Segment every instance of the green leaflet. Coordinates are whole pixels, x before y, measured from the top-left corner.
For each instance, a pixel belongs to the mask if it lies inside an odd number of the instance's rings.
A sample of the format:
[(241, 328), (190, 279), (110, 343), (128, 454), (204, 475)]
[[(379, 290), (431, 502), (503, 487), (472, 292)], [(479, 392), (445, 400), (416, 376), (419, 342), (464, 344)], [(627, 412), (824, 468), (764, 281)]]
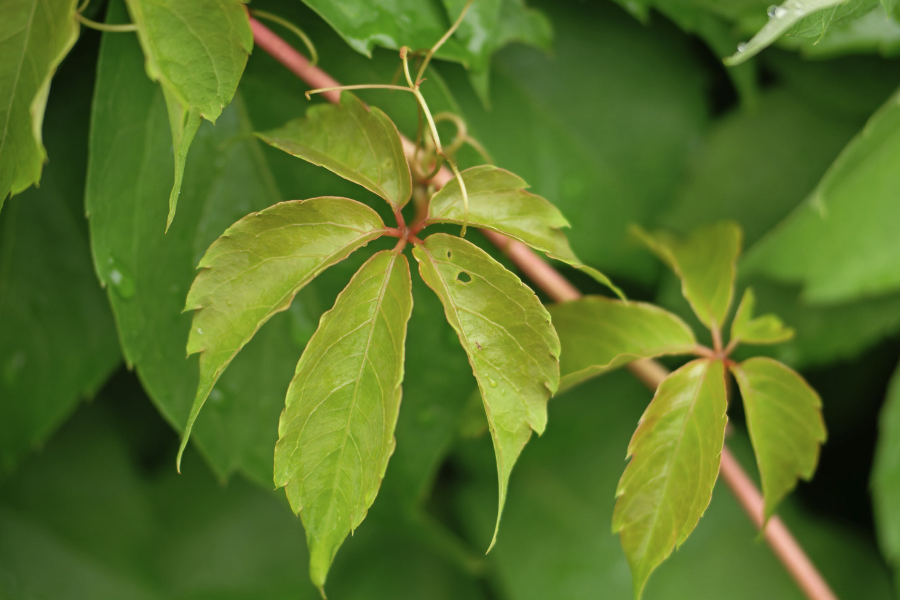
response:
[(234, 95), (253, 43), (245, 6), (242, 0), (194, 0), (187, 2), (176, 0), (125, 0), (135, 25), (144, 54), (147, 75), (162, 85), (167, 105), (174, 149), (175, 178), (169, 200), (168, 228), (173, 221), (181, 187), (187, 153), (198, 129), (202, 118), (214, 123)]
[(78, 38), (79, 28), (75, 19), (76, 0), (4, 0), (0, 22), (0, 128), (0, 210), (8, 196), (20, 193), (31, 185), (39, 182), (43, 165), (47, 157), (41, 138), (42, 126), (51, 80), (56, 69)]
[(698, 344), (692, 331), (680, 318), (654, 305), (640, 302), (623, 302), (598, 296), (588, 296), (577, 300), (548, 306), (563, 349), (560, 362), (560, 392), (585, 380), (638, 359), (670, 354), (690, 353)]
[(386, 114), (377, 108), (369, 108), (355, 96), (344, 91), (339, 104), (319, 104), (310, 108), (305, 118), (296, 119), (277, 129), (257, 135), (268, 144), (314, 164), (325, 167), (342, 177), (363, 186), (386, 200), (397, 210), (405, 205), (411, 196), (412, 185), (410, 171), (397, 128)]
[(789, 340), (794, 336), (794, 330), (784, 325), (780, 318), (773, 314), (768, 314), (757, 317), (753, 316), (755, 305), (755, 295), (752, 288), (748, 287), (745, 292), (738, 307), (731, 328), (729, 344), (743, 343), (748, 344), (775, 344)]
[(347, 257), (353, 251), (383, 234), (384, 226), (378, 214), (364, 204), (344, 198), (324, 197), (283, 202), (239, 220), (211, 245), (198, 266), (201, 270), (188, 293), (185, 310), (195, 310), (187, 346), (188, 354), (200, 353), (200, 381), (179, 452), (179, 461), (189, 438), (193, 423), (219, 377), (237, 353), (266, 321), (276, 313), (287, 309), (297, 292), (324, 270)]
[(871, 480), (873, 503), (879, 544), (884, 555), (897, 574), (900, 567), (900, 368), (893, 373), (887, 396), (879, 417), (879, 431)]
[(826, 439), (825, 425), (821, 413), (821, 399), (799, 374), (777, 361), (763, 357), (755, 357), (731, 367), (742, 394), (750, 435), (757, 458), (765, 502), (765, 518), (770, 517), (778, 504), (795, 485), (798, 477), (808, 480), (812, 478), (818, 459), (820, 446)]
[(897, 201), (897, 190), (900, 185), (900, 172), (895, 159), (900, 151), (900, 92), (898, 92), (870, 119), (865, 128), (844, 150), (825, 175), (812, 196), (747, 255), (747, 269), (783, 281), (798, 281), (804, 286), (804, 298), (817, 303), (838, 303), (885, 294), (900, 288), (900, 263), (895, 259), (900, 252), (900, 237), (896, 233), (896, 225), (900, 220), (900, 205)]
[(820, 11), (838, 6), (847, 0), (788, 0), (771, 10), (769, 20), (764, 26), (748, 43), (740, 45), (736, 53), (724, 61), (727, 66), (736, 66), (754, 56), (773, 43), (806, 17)]
[(735, 264), (740, 251), (742, 233), (738, 225), (730, 220), (696, 229), (684, 240), (665, 232), (648, 233), (638, 227), (633, 229), (640, 239), (678, 274), (682, 282), (682, 292), (703, 324), (714, 331), (722, 327), (732, 300), (735, 275)]
[(616, 493), (618, 499), (613, 516), (613, 531), (620, 534), (621, 542), (632, 571), (635, 598), (640, 598), (649, 575), (673, 550), (684, 542), (696, 525), (709, 503), (718, 472), (725, 431), (727, 404), (723, 362), (700, 359), (691, 362), (674, 372), (661, 383), (641, 419), (628, 447), (628, 456), (632, 457), (619, 482)]
[(333, 308), (323, 315), (318, 329), (310, 340), (298, 364), (286, 398), (286, 406), (279, 423), (279, 440), (275, 450), (275, 486), (285, 487), (293, 510), (303, 519), (310, 553), (310, 575), (314, 584), (322, 588), (336, 552), (348, 534), (362, 522), (377, 493), (395, 445), (394, 434), (400, 404), (406, 330), (412, 307), (411, 283), (408, 263), (404, 255), (385, 250), (369, 259), (340, 294)]
[[(546, 253), (551, 257), (584, 271), (623, 298), (622, 292), (604, 275), (595, 269), (583, 265), (572, 250), (561, 228), (569, 227), (569, 223), (555, 206), (543, 198), (525, 191), (527, 184), (518, 176), (508, 171), (489, 165), (470, 168), (460, 173), (466, 185), (469, 206), (468, 217), (469, 224), (503, 233)], [(429, 222), (463, 224), (466, 220), (466, 212), (458, 180), (454, 178), (436, 194), (432, 198), (429, 205)]]
[(472, 366), (484, 404), (495, 449), (499, 482), (499, 505), (492, 546), (496, 540), (510, 473), (518, 456), (534, 431), (541, 435), (547, 422), (546, 403), (559, 385), (559, 341), (550, 321), (550, 316), (530, 288), (486, 253), (466, 240), (445, 234), (434, 234), (413, 250), (422, 277), (441, 299), (447, 319), (456, 331)]

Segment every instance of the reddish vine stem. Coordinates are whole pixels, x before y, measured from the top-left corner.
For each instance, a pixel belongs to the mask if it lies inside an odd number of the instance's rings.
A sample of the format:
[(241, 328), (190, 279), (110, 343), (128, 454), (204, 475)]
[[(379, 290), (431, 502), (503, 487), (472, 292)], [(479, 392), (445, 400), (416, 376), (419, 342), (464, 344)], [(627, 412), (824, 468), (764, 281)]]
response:
[[(773, 516), (766, 525), (764, 536), (768, 544), (809, 600), (837, 600), (836, 596), (785, 525), (777, 516)], [(575, 300), (582, 296), (579, 290), (549, 264), (522, 243), (490, 230), (482, 230), (483, 234), (506, 254), (532, 282), (555, 301)], [(251, 17), (250, 21), (256, 45), (281, 63), (313, 88), (336, 87), (340, 84), (320, 68), (309, 64), (309, 60), (269, 29)], [(762, 528), (764, 506), (761, 494), (726, 445), (722, 451), (720, 474), (756, 527)], [(654, 390), (669, 373), (658, 361), (642, 359), (629, 364), (628, 369), (647, 387)], [(431, 181), (437, 190), (455, 176), (443, 166)], [(413, 143), (403, 137), (403, 146), (408, 155), (414, 154), (415, 148)], [(339, 101), (339, 92), (325, 92), (325, 97), (332, 102)]]

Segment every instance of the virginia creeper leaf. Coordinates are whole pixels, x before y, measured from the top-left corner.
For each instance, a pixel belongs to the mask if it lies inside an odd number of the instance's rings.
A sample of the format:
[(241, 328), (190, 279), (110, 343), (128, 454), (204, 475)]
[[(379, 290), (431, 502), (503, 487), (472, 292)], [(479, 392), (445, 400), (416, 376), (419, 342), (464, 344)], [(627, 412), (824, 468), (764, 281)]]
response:
[[(468, 223), (505, 234), (544, 252), (549, 256), (584, 271), (623, 298), (622, 292), (604, 275), (595, 269), (582, 264), (574, 253), (561, 229), (570, 224), (555, 206), (543, 198), (525, 191), (527, 184), (517, 175), (490, 165), (484, 165), (465, 170), (461, 174), (466, 187), (468, 199)], [(466, 220), (465, 205), (458, 180), (454, 178), (432, 197), (429, 206), (429, 222), (463, 224)]]
[(580, 299), (548, 306), (563, 349), (560, 361), (560, 392), (585, 380), (638, 359), (670, 354), (690, 353), (696, 346), (696, 340), (691, 329), (677, 316), (651, 304), (639, 302), (623, 302), (598, 296), (587, 296)]
[(844, 150), (827, 172), (810, 198), (747, 255), (747, 268), (782, 281), (798, 281), (803, 285), (805, 298), (816, 303), (837, 303), (884, 294), (900, 288), (900, 263), (895, 259), (900, 252), (900, 237), (896, 233), (900, 210), (897, 198), (900, 174), (895, 160), (900, 150), (900, 92), (898, 92), (870, 119), (865, 128)]
[(433, 234), (413, 250), (422, 277), (441, 299), (447, 319), (456, 331), (472, 366), (484, 404), (495, 450), (499, 482), (499, 505), (492, 546), (496, 539), (511, 469), (533, 430), (539, 434), (543, 433), (547, 420), (546, 403), (559, 386), (559, 340), (550, 322), (550, 316), (531, 289), (482, 250), (462, 238), (445, 234)]
[(769, 20), (757, 34), (748, 43), (740, 45), (736, 53), (724, 61), (726, 65), (735, 66), (744, 62), (754, 56), (773, 43), (806, 17), (818, 12), (835, 7), (848, 0), (787, 0), (782, 4), (771, 10)]
[(826, 439), (826, 431), (821, 412), (821, 399), (799, 374), (781, 363), (766, 357), (755, 357), (731, 367), (741, 391), (750, 435), (757, 458), (765, 503), (765, 518), (770, 517), (778, 504), (796, 484), (798, 478), (811, 479), (818, 461), (820, 446)]
[(634, 229), (639, 238), (678, 274), (682, 282), (682, 292), (703, 324), (711, 329), (721, 328), (729, 309), (733, 293), (735, 274), (735, 265), (740, 249), (742, 235), (739, 226), (735, 222), (725, 221), (717, 224), (698, 228), (684, 240), (666, 232), (648, 233), (639, 228)]
[(660, 385), (641, 419), (628, 447), (628, 455), (631, 459), (620, 480), (616, 491), (617, 501), (613, 516), (613, 532), (618, 532), (632, 571), (635, 598), (639, 598), (651, 572), (686, 540), (708, 506), (718, 473), (725, 432), (727, 403), (723, 362), (701, 359), (690, 362), (667, 377)]
[(893, 374), (886, 398), (879, 417), (879, 430), (871, 479), (874, 511), (879, 544), (885, 557), (899, 575), (900, 565), (900, 367)]
[(219, 377), (237, 353), (266, 321), (276, 313), (286, 310), (297, 293), (321, 272), (383, 233), (384, 225), (375, 211), (363, 204), (344, 198), (323, 197), (306, 200), (282, 202), (260, 212), (250, 214), (233, 225), (211, 245), (198, 266), (201, 270), (188, 293), (185, 310), (195, 310), (187, 346), (188, 354), (200, 353), (200, 381), (182, 441), (179, 458), (188, 440), (193, 423)]
[(339, 296), (333, 308), (323, 315), (318, 329), (303, 352), (290, 386), (279, 426), (279, 440), (275, 450), (275, 485), (286, 489), (292, 508), (304, 521), (310, 553), (310, 577), (321, 590), (336, 552), (348, 534), (362, 522), (377, 493), (395, 445), (394, 434), (400, 404), (406, 330), (412, 307), (411, 282), (406, 257), (387, 250), (375, 254), (357, 273)]
[(0, 22), (0, 97), (0, 210), (9, 195), (14, 195), (39, 182), (43, 165), (47, 157), (41, 134), (43, 121), (51, 80), (57, 67), (77, 40), (79, 30), (75, 17), (77, 0), (4, 0)]
[(752, 288), (748, 286), (737, 309), (731, 328), (730, 343), (738, 342), (748, 344), (774, 344), (786, 341), (792, 338), (795, 330), (785, 326), (775, 314), (768, 314), (757, 317), (753, 316), (755, 305), (755, 295)]
[(342, 91), (340, 104), (321, 104), (310, 107), (306, 117), (294, 120), (277, 129), (257, 135), (265, 142), (288, 153), (330, 170), (342, 177), (363, 186), (386, 200), (396, 209), (404, 206), (411, 196), (411, 176), (398, 130), (388, 116), (376, 107), (369, 108), (355, 96)]
[(252, 46), (252, 34), (243, 0), (194, 0), (187, 2), (176, 0), (125, 0), (136, 29), (145, 57), (145, 68), (150, 79), (159, 82), (164, 92), (168, 111), (174, 150), (175, 177), (169, 200), (168, 228), (173, 220), (181, 187), (187, 153), (200, 125), (201, 118), (214, 123), (223, 110), (232, 100)]

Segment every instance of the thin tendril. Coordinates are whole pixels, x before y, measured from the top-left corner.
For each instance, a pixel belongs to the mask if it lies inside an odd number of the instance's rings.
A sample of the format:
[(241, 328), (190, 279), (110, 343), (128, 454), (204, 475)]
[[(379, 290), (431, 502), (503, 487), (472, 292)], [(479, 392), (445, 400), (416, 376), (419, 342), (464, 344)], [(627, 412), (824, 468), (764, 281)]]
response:
[(452, 122), (456, 126), (457, 132), (453, 142), (447, 148), (447, 153), (455, 156), (455, 152), (468, 140), (467, 127), (461, 117), (453, 113), (447, 112), (442, 112), (434, 116), (435, 122), (448, 121)]
[(447, 158), (447, 162), (450, 166), (456, 177), (459, 183), (463, 199), (464, 207), (464, 220), (460, 234), (460, 238), (465, 236), (468, 223), (469, 213), (467, 190), (463, 179), (454, 161)]
[(84, 12), (88, 6), (90, 2), (90, 0), (84, 0), (81, 4), (77, 9), (76, 11), (79, 15), (80, 14)]
[(404, 86), (400, 86), (383, 84), (360, 84), (356, 85), (352, 85), (328, 87), (315, 89), (304, 92), (308, 100), (311, 95), (332, 91), (336, 91), (360, 89), (384, 89), (404, 91), (414, 93), (416, 91)]
[(462, 22), (473, 0), (468, 0), (468, 1), (454, 24), (450, 28), (427, 53), (423, 62), (419, 69), (416, 78), (416, 82), (420, 83), (425, 70), (427, 66), (436, 52), (450, 37), (455, 32)]
[(137, 26), (133, 24), (127, 24), (115, 25), (100, 23), (89, 19), (76, 12), (75, 17), (81, 24), (89, 28), (105, 32), (133, 32), (137, 30)]
[(275, 14), (259, 10), (251, 9), (250, 11), (253, 16), (262, 19), (281, 25), (296, 35), (303, 42), (310, 54), (310, 65), (316, 65), (318, 61), (318, 54), (311, 40), (302, 29), (289, 21)]
[(400, 55), (405, 76), (408, 84), (410, 88), (415, 88), (416, 86), (413, 82), (410, 74), (408, 60), (408, 54), (410, 50), (407, 46), (403, 46), (400, 51)]
[(471, 137), (467, 137), (465, 141), (469, 145), (484, 159), (487, 164), (494, 164), (492, 157), (484, 147), (476, 139)]

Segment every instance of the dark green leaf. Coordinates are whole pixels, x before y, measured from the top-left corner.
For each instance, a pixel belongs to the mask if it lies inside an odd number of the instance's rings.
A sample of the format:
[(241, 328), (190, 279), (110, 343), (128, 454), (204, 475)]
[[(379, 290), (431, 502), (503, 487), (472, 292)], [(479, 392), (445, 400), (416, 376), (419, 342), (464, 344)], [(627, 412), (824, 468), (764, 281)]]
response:
[(871, 479), (873, 504), (874, 508), (877, 533), (882, 552), (897, 574), (900, 573), (900, 369), (894, 373), (879, 419), (879, 430)]
[(721, 361), (701, 359), (691, 362), (669, 375), (659, 386), (653, 399), (641, 419), (628, 448), (628, 457), (632, 457), (616, 489), (617, 502), (613, 516), (613, 531), (618, 532), (632, 571), (635, 598), (639, 598), (652, 571), (669, 556), (676, 546), (681, 546), (693, 530), (709, 504), (718, 472), (725, 431), (727, 405), (724, 367)]
[(408, 263), (404, 256), (387, 250), (374, 255), (353, 278), (330, 311), (323, 315), (318, 329), (304, 351), (287, 394), (286, 405), (279, 424), (279, 440), (275, 450), (275, 486), (285, 488), (294, 512), (302, 516), (310, 552), (310, 574), (314, 584), (322, 589), (334, 557), (347, 535), (358, 527), (375, 498), (395, 446), (394, 434), (401, 396), (407, 323), (412, 309), (411, 283)]
[(550, 321), (550, 317), (531, 289), (482, 250), (463, 239), (445, 234), (434, 234), (413, 249), (421, 276), (442, 301), (447, 319), (456, 331), (472, 366), (485, 407), (495, 449), (499, 482), (499, 505), (494, 537), (496, 541), (510, 473), (518, 456), (534, 430), (541, 435), (546, 425), (546, 403), (559, 385), (559, 341)]
[(544, 252), (549, 256), (584, 271), (622, 297), (622, 292), (604, 275), (595, 269), (582, 264), (571, 248), (561, 228), (570, 227), (568, 222), (556, 207), (545, 199), (525, 191), (527, 185), (524, 180), (514, 174), (490, 165), (469, 168), (461, 173), (468, 195), (468, 215), (458, 180), (453, 179), (431, 198), (428, 222), (469, 224), (503, 233)]
[(195, 419), (220, 376), (237, 353), (274, 314), (288, 309), (295, 295), (322, 271), (345, 258), (355, 250), (383, 234), (384, 226), (379, 216), (366, 205), (344, 198), (323, 197), (281, 203), (241, 219), (212, 244), (198, 265), (201, 270), (188, 293), (185, 310), (195, 310), (187, 346), (188, 354), (200, 353), (200, 382), (186, 427), (180, 453), (184, 449)]
[(825, 175), (812, 197), (747, 255), (747, 268), (782, 281), (800, 282), (809, 301), (816, 303), (836, 303), (884, 294), (900, 288), (900, 264), (895, 258), (900, 252), (900, 237), (895, 234), (900, 212), (896, 191), (900, 185), (900, 171), (896, 167), (896, 157), (900, 151), (900, 92), (873, 116), (862, 133), (850, 143)]
[(770, 314), (754, 317), (755, 295), (752, 289), (748, 286), (737, 309), (731, 328), (730, 343), (759, 344), (774, 344), (786, 341), (792, 338), (794, 334), (794, 330), (785, 326), (776, 315)]
[(574, 301), (551, 305), (549, 310), (562, 347), (560, 366), (561, 377), (560, 391), (637, 359), (670, 354), (689, 354), (696, 346), (697, 342), (691, 329), (675, 315), (653, 305), (639, 302), (623, 302), (602, 297), (590, 296)]
[(0, 96), (0, 204), (0, 210), (9, 195), (19, 193), (40, 180), (42, 168), (47, 156), (41, 140), (41, 132), (51, 79), (57, 67), (78, 39), (79, 28), (74, 18), (77, 0), (5, 0), (0, 20)]
[(258, 135), (265, 142), (288, 153), (325, 168), (348, 180), (359, 184), (385, 199), (396, 209), (406, 205), (411, 195), (411, 175), (398, 131), (390, 119), (378, 108), (367, 108), (356, 96), (343, 91), (339, 105), (322, 104), (311, 107), (304, 118), (294, 120), (277, 129)]
[(827, 439), (821, 412), (821, 399), (799, 374), (779, 362), (763, 357), (749, 359), (730, 368), (739, 385), (747, 418), (747, 423), (760, 471), (765, 503), (765, 518), (770, 517), (778, 504), (796, 484), (798, 478), (811, 479), (818, 461), (820, 445)]
[(129, 12), (137, 28), (139, 39), (144, 52), (147, 75), (162, 86), (166, 101), (174, 149), (175, 178), (169, 201), (168, 228), (174, 218), (181, 187), (188, 150), (197, 132), (202, 118), (214, 123), (233, 97), (254, 41), (243, 0), (194, 0), (187, 2), (176, 0), (126, 0)]
[(679, 238), (666, 232), (649, 233), (637, 228), (633, 229), (643, 242), (678, 274), (682, 282), (682, 293), (689, 302), (702, 323), (711, 330), (717, 330), (722, 327), (732, 301), (735, 276), (735, 264), (740, 251), (742, 232), (737, 224), (728, 221), (696, 229), (686, 238)]

